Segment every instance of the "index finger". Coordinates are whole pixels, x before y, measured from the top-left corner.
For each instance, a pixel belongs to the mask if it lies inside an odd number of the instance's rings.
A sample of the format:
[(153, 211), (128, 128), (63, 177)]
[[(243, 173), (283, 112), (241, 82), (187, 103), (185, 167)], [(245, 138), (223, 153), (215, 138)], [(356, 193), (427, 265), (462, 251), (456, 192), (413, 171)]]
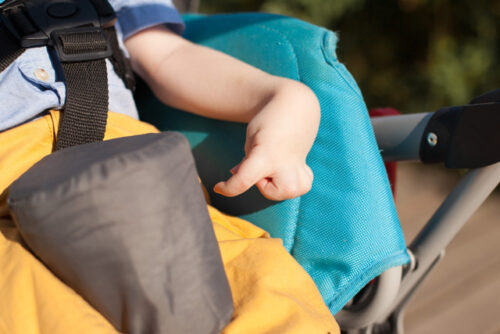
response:
[(269, 167), (266, 167), (265, 161), (258, 155), (252, 155), (241, 162), (238, 169), (228, 180), (217, 183), (214, 188), (215, 192), (228, 197), (238, 196), (246, 191), (260, 180), (264, 178), (269, 171)]

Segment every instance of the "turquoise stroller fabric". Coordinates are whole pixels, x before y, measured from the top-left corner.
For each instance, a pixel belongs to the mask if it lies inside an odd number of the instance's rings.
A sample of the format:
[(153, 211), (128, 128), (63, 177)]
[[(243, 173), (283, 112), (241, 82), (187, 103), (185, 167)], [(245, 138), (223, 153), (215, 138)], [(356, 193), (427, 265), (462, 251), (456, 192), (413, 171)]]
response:
[(158, 128), (180, 131), (190, 139), (200, 176), (210, 192), (212, 204), (222, 210), (248, 220), (270, 232), (271, 236), (281, 238), (285, 246), (312, 277), (333, 314), (337, 312), (369, 281), (390, 267), (404, 264), (409, 261), (403, 236), (392, 198), (390, 187), (378, 149), (365, 105), (360, 90), (352, 77), (336, 57), (337, 36), (332, 32), (296, 19), (275, 15), (251, 13), (207, 16), (192, 15), (184, 17), (187, 25), (185, 37), (193, 41), (222, 51), (273, 74), (298, 80), (309, 86), (316, 94), (321, 104), (322, 116), (318, 136), (308, 158), (308, 163), (314, 171), (315, 178), (312, 190), (302, 197), (281, 202), (272, 202), (265, 199), (254, 188), (247, 194), (231, 199), (220, 196), (210, 191), (215, 183), (230, 176), (229, 169), (239, 162), (244, 154), (245, 125), (205, 119), (165, 107), (147, 92), (139, 92), (138, 105), (142, 119), (155, 124)]

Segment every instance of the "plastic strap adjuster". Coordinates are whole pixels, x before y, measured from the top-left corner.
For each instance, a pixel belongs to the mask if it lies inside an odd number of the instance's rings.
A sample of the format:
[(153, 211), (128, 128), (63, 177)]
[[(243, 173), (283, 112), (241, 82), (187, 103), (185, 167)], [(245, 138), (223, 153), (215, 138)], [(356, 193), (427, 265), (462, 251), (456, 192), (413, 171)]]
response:
[(79, 28), (69, 29), (52, 32), (51, 37), (55, 49), (61, 62), (76, 62), (93, 60), (106, 58), (112, 56), (112, 49), (106, 35), (102, 29), (93, 27), (83, 27)]

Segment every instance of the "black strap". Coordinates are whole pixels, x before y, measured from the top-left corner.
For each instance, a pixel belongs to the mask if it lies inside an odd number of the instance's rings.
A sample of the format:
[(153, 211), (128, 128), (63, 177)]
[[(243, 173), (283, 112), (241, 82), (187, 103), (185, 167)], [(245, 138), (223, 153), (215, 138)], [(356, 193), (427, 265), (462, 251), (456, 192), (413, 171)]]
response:
[(4, 25), (0, 22), (0, 44), (1, 48), (0, 57), (0, 73), (2, 72), (16, 59), (26, 50), (20, 47), (17, 40)]
[[(57, 150), (71, 146), (103, 140), (106, 126), (108, 106), (107, 72), (105, 59), (74, 62), (65, 62), (61, 63), (66, 82), (66, 102), (59, 127), (58, 138), (55, 149)], [(61, 46), (66, 55), (76, 55), (93, 50), (99, 51), (106, 49), (106, 41), (102, 33), (84, 32), (78, 32), (59, 35)], [(19, 46), (18, 40), (4, 26), (0, 25), (0, 43), (2, 47), (0, 53), (0, 73), (4, 70), (26, 50)]]
[(119, 45), (115, 28), (113, 27), (106, 28), (105, 31), (109, 41), (112, 51), (112, 57), (109, 58), (117, 75), (122, 79), (126, 87), (133, 92), (135, 89), (135, 79), (129, 59), (125, 56), (122, 50)]
[[(103, 140), (106, 126), (108, 106), (107, 72), (105, 59), (74, 62), (61, 62), (66, 82), (66, 101), (62, 118), (59, 128), (56, 150), (62, 149), (71, 146)], [(96, 33), (71, 33), (60, 36), (63, 49), (66, 54), (76, 54), (90, 50), (98, 50), (106, 48), (105, 41), (102, 34)]]

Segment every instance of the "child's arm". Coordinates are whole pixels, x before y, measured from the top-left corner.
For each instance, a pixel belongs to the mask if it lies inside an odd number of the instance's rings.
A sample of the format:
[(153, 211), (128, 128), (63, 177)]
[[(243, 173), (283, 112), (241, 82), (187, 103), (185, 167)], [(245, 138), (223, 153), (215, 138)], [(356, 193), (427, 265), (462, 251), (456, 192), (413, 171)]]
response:
[(208, 117), (239, 122), (248, 122), (245, 150), (246, 155), (242, 162), (232, 170), (233, 176), (226, 181), (218, 183), (213, 190), (226, 196), (237, 196), (256, 184), (263, 195), (269, 199), (280, 200), (299, 196), (310, 190), (314, 174), (306, 164), (305, 160), (316, 136), (320, 117), (320, 108), (316, 97), (310, 89), (299, 82), (270, 75), (224, 54), (192, 43), (173, 33), (163, 26), (156, 26), (138, 33), (126, 40), (125, 44), (131, 57), (133, 68), (149, 85), (160, 100), (168, 105)]

